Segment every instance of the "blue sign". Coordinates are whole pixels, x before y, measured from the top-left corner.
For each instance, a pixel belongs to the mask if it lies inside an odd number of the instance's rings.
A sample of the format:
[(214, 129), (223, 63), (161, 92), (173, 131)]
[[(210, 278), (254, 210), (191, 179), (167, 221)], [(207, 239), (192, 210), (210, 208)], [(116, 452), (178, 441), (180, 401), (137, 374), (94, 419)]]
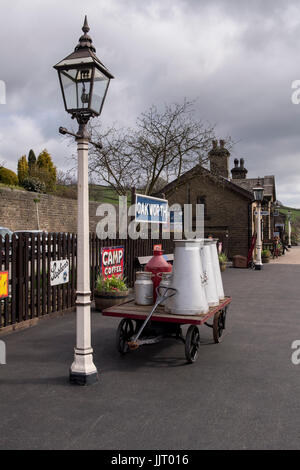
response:
[(168, 209), (168, 201), (166, 200), (138, 194), (136, 194), (135, 213), (135, 222), (162, 223), (167, 223)]

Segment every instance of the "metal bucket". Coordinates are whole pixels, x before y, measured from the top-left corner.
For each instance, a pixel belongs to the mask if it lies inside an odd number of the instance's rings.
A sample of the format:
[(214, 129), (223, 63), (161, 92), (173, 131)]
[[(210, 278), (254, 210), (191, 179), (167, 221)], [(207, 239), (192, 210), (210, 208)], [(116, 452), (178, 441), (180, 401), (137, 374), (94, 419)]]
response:
[(139, 305), (153, 305), (153, 290), (152, 273), (148, 272), (141, 271), (136, 273), (135, 292), (135, 303)]
[(184, 315), (195, 315), (208, 312), (209, 308), (201, 278), (203, 273), (199, 251), (201, 244), (201, 240), (175, 240), (175, 247), (173, 271), (173, 278), (171, 287), (176, 289), (177, 293), (167, 301), (167, 305), (165, 305), (165, 311), (173, 314)]

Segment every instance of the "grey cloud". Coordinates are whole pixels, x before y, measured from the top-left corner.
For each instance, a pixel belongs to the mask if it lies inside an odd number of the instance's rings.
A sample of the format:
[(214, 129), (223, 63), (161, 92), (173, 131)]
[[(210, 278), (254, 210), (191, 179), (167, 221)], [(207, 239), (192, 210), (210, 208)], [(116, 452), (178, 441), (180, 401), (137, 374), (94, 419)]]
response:
[[(138, 0), (88, 0), (84, 3), (70, 0), (27, 0), (25, 9), (23, 1), (15, 0), (14, 7), (2, 5), (1, 17), (5, 19), (0, 30), (0, 78), (7, 83), (7, 106), (0, 105), (0, 160), (5, 159), (12, 169), (16, 169), (17, 158), (36, 144), (39, 148), (47, 144), (57, 166), (67, 168), (67, 156), (73, 151), (64, 145), (57, 131), (58, 125), (75, 126), (64, 111), (56, 74), (52, 66), (74, 49), (80, 35), (84, 14), (88, 14), (92, 37), (99, 56), (116, 77), (112, 82), (100, 122), (108, 124), (118, 120), (122, 126), (134, 125), (137, 115), (153, 103), (159, 105), (169, 102), (181, 101), (184, 97), (197, 99), (195, 107), (198, 117), (215, 124), (219, 136), (231, 135), (237, 143), (231, 158), (244, 156), (250, 176), (275, 174), (279, 191), (278, 198), (289, 204), (300, 204), (296, 175), (300, 172), (298, 161), (300, 118), (300, 107), (291, 103), (291, 82), (300, 78), (298, 55), (300, 36), (300, 5), (295, 1), (189, 0), (142, 1)], [(294, 175), (293, 192), (287, 185), (292, 171)]]

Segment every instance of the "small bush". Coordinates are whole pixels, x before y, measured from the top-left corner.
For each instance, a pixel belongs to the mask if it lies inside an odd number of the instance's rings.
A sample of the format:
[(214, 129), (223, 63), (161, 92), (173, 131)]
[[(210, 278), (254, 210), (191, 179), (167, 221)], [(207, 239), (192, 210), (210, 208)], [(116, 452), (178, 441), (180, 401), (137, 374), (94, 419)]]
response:
[(267, 249), (263, 249), (265, 250), (262, 250), (262, 257), (269, 257), (271, 256), (271, 252)]
[(229, 260), (228, 259), (225, 253), (220, 253), (219, 256), (219, 262), (221, 263), (225, 263)]
[(23, 180), (23, 187), (28, 191), (30, 191), (40, 193), (45, 193), (46, 189), (45, 183), (41, 181), (37, 178), (33, 177), (28, 177)]
[(18, 178), (16, 174), (16, 173), (9, 169), (2, 167), (0, 167), (0, 182), (4, 184), (17, 186), (18, 184)]
[(121, 278), (117, 278), (117, 277), (113, 275), (109, 278), (104, 279), (100, 274), (97, 278), (96, 283), (96, 288), (97, 292), (111, 292), (111, 293), (115, 292), (126, 291), (127, 287), (123, 279)]

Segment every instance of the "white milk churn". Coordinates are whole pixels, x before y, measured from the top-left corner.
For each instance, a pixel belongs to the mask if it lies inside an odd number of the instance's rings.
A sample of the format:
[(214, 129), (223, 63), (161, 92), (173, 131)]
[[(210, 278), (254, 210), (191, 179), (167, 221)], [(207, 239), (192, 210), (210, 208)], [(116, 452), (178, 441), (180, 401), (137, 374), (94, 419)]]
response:
[(220, 267), (218, 254), (217, 249), (217, 240), (212, 240), (211, 243), (210, 247), (212, 256), (212, 260), (214, 268), (214, 271), (217, 289), (219, 299), (222, 300), (225, 298), (222, 279)]
[(212, 259), (211, 244), (212, 240), (205, 240), (204, 245), (200, 252), (202, 257), (202, 261), (203, 271), (206, 278), (206, 282), (204, 285), (207, 300), (210, 307), (219, 305), (219, 298), (214, 271), (214, 267)]
[(185, 315), (195, 315), (209, 312), (209, 307), (206, 298), (205, 292), (201, 277), (202, 271), (200, 252), (201, 240), (191, 239), (193, 240), (175, 240), (175, 247), (173, 271), (173, 279), (171, 287), (177, 290), (176, 294), (168, 299), (164, 310), (172, 314)]
[(135, 291), (135, 303), (139, 305), (153, 305), (153, 283), (151, 279), (153, 273), (140, 271), (136, 273)]

